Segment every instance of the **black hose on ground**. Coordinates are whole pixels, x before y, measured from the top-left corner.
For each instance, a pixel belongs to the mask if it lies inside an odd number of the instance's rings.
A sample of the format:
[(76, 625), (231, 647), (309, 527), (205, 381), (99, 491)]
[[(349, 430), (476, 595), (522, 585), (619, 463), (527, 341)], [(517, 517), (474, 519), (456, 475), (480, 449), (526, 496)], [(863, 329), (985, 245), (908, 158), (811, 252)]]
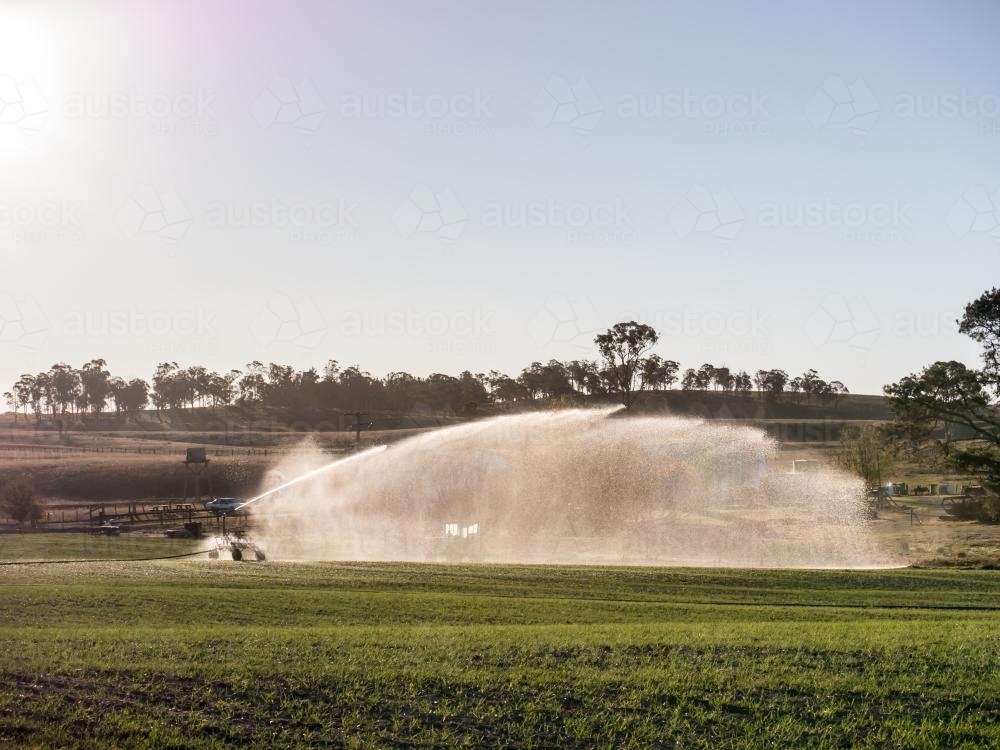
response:
[(103, 558), (93, 559), (69, 559), (47, 560), (7, 561), (0, 561), (0, 566), (60, 564), (110, 562), (114, 563), (152, 561), (175, 559), (205, 554), (209, 551), (207, 550), (200, 550), (198, 551), (164, 556), (118, 559)]

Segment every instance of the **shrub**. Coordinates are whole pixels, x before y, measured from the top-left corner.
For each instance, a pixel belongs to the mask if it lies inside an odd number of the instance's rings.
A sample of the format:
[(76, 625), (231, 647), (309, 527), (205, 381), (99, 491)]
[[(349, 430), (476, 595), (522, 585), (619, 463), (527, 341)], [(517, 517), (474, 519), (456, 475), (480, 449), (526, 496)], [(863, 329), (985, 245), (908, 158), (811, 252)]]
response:
[(33, 527), (42, 514), (42, 510), (35, 496), (31, 483), (25, 479), (15, 479), (7, 484), (0, 495), (0, 508), (20, 524), (29, 524)]

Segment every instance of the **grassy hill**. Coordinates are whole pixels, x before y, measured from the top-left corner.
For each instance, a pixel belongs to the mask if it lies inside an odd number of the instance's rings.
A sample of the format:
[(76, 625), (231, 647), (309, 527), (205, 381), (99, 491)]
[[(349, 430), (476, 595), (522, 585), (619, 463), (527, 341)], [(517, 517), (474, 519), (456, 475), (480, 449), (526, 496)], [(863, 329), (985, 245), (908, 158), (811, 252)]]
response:
[(764, 420), (789, 419), (859, 421), (885, 420), (891, 418), (887, 401), (880, 395), (848, 394), (826, 401), (816, 399), (808, 400), (803, 396), (784, 394), (778, 399), (761, 398), (757, 392), (743, 397), (716, 391), (694, 391), (670, 390), (642, 393), (638, 408), (643, 410), (726, 418)]
[[(81, 501), (121, 501), (184, 496), (187, 472), (182, 462), (187, 447), (206, 446), (210, 462), (201, 490), (210, 494), (243, 496), (258, 489), (267, 471), (283, 456), (303, 449), (303, 444), (334, 457), (356, 447), (353, 416), (336, 410), (291, 410), (233, 407), (187, 409), (158, 413), (148, 410), (123, 423), (112, 414), (69, 421), (61, 432), (49, 419), (38, 423), (20, 416), (15, 427), (13, 414), (0, 415), (0, 483), (20, 474), (29, 476), (41, 498)], [(878, 396), (848, 395), (827, 403), (810, 402), (787, 395), (777, 401), (762, 399), (756, 394), (744, 398), (711, 391), (664, 391), (643, 394), (634, 414), (669, 414), (710, 419), (736, 420), (762, 428), (776, 439), (791, 446), (832, 446), (838, 444), (844, 426), (889, 418), (884, 399)], [(396, 441), (425, 430), (510, 412), (484, 407), (472, 415), (457, 416), (445, 410), (422, 408), (406, 414), (371, 413), (361, 438), (361, 446)], [(615, 405), (611, 399), (586, 398), (524, 405), (519, 410)]]
[[(104, 413), (101, 418), (66, 416), (63, 433), (105, 433), (109, 436), (140, 437), (144, 439), (177, 439), (217, 445), (244, 446), (276, 444), (310, 433), (326, 435), (331, 443), (350, 443), (356, 418), (352, 413), (334, 409), (295, 409), (232, 406), (215, 408), (198, 407), (158, 412), (147, 410), (124, 422), (112, 413)], [(882, 421), (890, 418), (887, 402), (882, 396), (850, 394), (826, 401), (810, 400), (789, 393), (777, 399), (762, 398), (758, 393), (743, 396), (713, 391), (692, 391), (671, 390), (641, 393), (634, 413), (663, 413), (704, 418), (752, 420), (850, 421)], [(508, 413), (574, 406), (585, 407), (615, 406), (620, 402), (610, 397), (575, 396), (521, 403), (508, 407), (481, 406), (473, 410), (463, 409), (459, 414), (448, 405), (429, 406), (418, 405), (406, 412), (366, 411), (361, 404), (367, 430), (380, 432), (431, 428)], [(15, 417), (10, 412), (0, 415), (0, 440), (31, 437), (42, 442), (59, 440), (60, 427), (45, 415), (39, 422), (32, 415)], [(336, 433), (344, 433), (345, 439), (338, 441), (331, 437)]]

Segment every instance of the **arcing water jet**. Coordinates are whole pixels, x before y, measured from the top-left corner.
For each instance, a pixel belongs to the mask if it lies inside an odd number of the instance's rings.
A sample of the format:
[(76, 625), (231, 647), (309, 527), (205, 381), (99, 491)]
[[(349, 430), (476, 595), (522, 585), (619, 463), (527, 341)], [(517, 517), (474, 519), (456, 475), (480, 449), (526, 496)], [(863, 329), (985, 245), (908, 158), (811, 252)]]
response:
[(254, 503), (292, 487), (302, 482), (307, 481), (334, 469), (338, 469), (370, 453), (379, 453), (387, 447), (383, 445), (372, 448), (344, 459), (330, 462), (299, 475), (292, 479), (270, 488), (262, 492), (256, 496), (240, 504), (235, 510), (241, 510)]

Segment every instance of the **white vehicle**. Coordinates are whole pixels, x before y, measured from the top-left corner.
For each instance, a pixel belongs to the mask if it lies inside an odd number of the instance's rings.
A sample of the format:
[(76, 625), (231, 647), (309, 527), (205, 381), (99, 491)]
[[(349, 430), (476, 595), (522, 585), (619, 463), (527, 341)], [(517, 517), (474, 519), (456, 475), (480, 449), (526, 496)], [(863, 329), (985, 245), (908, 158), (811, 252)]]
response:
[(236, 512), (243, 506), (244, 502), (237, 498), (214, 498), (206, 502), (204, 506), (206, 510), (217, 515), (232, 514)]

